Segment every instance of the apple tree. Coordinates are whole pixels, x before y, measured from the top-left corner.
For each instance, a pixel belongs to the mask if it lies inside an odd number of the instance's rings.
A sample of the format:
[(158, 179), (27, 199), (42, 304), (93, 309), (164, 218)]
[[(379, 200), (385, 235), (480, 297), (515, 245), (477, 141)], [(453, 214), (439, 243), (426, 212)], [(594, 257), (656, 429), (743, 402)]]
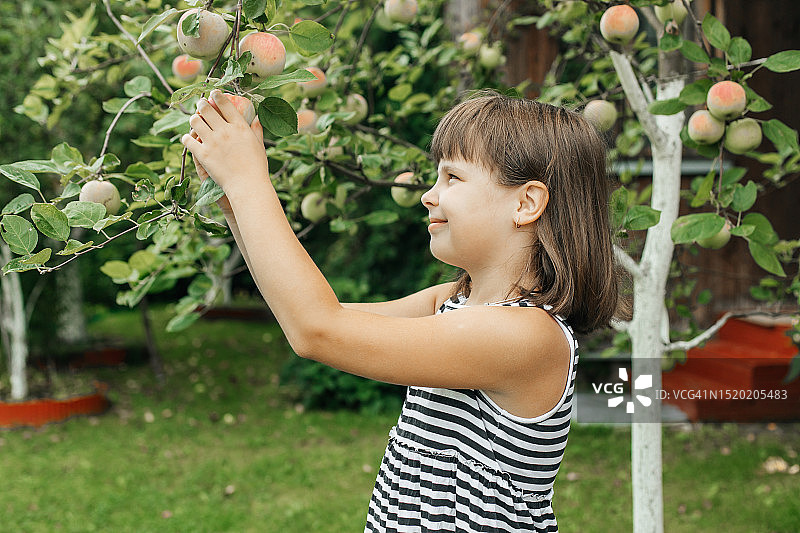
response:
[[(43, 72), (23, 101), (14, 108), (47, 128), (57, 127), (76, 98), (101, 86), (115, 95), (96, 104), (108, 115), (102, 131), (95, 132), (95, 150), (86, 151), (61, 141), (39, 157), (0, 165), (0, 172), (18, 191), (2, 210), (0, 234), (12, 254), (3, 261), (4, 275), (50, 274), (97, 250), (135, 241), (137, 249), (106, 261), (99, 270), (119, 285), (117, 304), (134, 307), (146, 296), (186, 285), (186, 294), (177, 301), (166, 330), (177, 331), (192, 324), (215, 299), (242, 260), (235, 252), (220, 209), (221, 190), (194, 165), (179, 141), (198, 100), (217, 87), (240, 97), (241, 111), (257, 115), (264, 131), (272, 179), (298, 238), (307, 238), (318, 227), (346, 240), (370, 228), (423, 219), (417, 198), (436, 174), (425, 144), (440, 113), (459, 97), (459, 82), (465, 72), (480, 85), (489, 85), (503, 59), (500, 47), (478, 30), (461, 38), (450, 33), (443, 20), (444, 0), (364, 1), (276, 0), (188, 1), (174, 6), (158, 0), (134, 0), (120, 4), (103, 0), (61, 22), (62, 35), (50, 39), (38, 60)], [(380, 192), (387, 201), (370, 201)]]

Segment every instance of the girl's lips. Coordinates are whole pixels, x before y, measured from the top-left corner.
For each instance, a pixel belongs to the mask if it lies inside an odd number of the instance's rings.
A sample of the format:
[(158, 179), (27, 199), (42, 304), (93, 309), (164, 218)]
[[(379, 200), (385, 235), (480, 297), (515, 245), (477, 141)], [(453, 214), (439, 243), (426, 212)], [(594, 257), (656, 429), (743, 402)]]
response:
[(445, 223), (446, 225), (447, 221), (442, 219), (430, 218), (430, 223), (428, 227), (429, 232), (430, 231), (437, 228), (442, 227)]

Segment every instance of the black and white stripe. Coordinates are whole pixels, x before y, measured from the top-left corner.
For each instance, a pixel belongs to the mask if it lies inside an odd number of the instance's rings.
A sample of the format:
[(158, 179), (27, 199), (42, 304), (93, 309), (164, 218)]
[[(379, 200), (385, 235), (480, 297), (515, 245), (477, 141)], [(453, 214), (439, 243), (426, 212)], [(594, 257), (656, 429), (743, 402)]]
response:
[[(392, 429), (369, 506), (365, 532), (421, 532), (437, 531), (480, 532), (491, 531), (516, 532), (520, 531), (557, 532), (558, 528), (552, 506), (553, 484), (563, 457), (570, 425), (577, 360), (577, 343), (571, 329), (561, 318), (555, 316), (571, 345), (570, 378), (559, 402), (547, 413), (535, 418), (521, 418), (506, 412), (481, 391), (410, 387), (397, 425)], [(457, 301), (447, 300), (437, 312), (446, 312), (465, 307), (465, 299), (462, 295)], [(522, 300), (501, 304), (525, 307), (533, 304)]]

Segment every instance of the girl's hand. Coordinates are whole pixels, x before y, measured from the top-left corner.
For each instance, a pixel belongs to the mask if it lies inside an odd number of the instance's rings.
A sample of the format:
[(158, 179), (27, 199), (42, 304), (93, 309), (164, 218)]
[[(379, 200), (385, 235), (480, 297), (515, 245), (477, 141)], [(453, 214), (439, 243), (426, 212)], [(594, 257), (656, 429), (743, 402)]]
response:
[(204, 180), (203, 174), (209, 175), (228, 193), (233, 189), (240, 189), (246, 192), (249, 180), (262, 180), (268, 177), (268, 165), (263, 143), (263, 134), (259, 122), (255, 119), (250, 126), (226, 96), (216, 90), (211, 93), (215, 106), (203, 98), (198, 104), (196, 113), (190, 118), (193, 134), (185, 134), (181, 140), (191, 153), (198, 168), (198, 173)]
[[(205, 181), (209, 176), (209, 175), (205, 168), (199, 163), (195, 157), (192, 157), (196, 171), (201, 183)], [(251, 125), (251, 128), (256, 136), (263, 145), (263, 130), (257, 116)], [(232, 213), (232, 207), (226, 195), (223, 195), (217, 202), (217, 204), (224, 213)], [(191, 129), (190, 134), (194, 139), (198, 139), (201, 144), (203, 142), (198, 136), (196, 131), (192, 130)], [(213, 101), (209, 103), (216, 109), (216, 105)]]

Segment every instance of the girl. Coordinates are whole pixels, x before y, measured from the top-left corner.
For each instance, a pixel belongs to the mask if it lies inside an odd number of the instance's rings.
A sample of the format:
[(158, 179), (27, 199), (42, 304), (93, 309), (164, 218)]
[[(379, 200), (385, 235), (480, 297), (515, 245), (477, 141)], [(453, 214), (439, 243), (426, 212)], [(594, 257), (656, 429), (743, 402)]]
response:
[(440, 284), (391, 302), (342, 304), (293, 233), (269, 178), (260, 125), (255, 121), (252, 130), (222, 92), (211, 95), (219, 110), (203, 99), (190, 121), (194, 133), (181, 140), (227, 194), (220, 204), (260, 291), (297, 354), (364, 377), (410, 386), (401, 416), (392, 430), (369, 505), (365, 531), (425, 532), (430, 531), (558, 531), (551, 500), (570, 425), (577, 357), (573, 329), (586, 332), (608, 323), (617, 306), (617, 284), (607, 212), (608, 187), (603, 144), (595, 130), (576, 113), (537, 102), (490, 94), (466, 100), (452, 109), (439, 123), (432, 141), (432, 153), (438, 164), (438, 179), (421, 200), (429, 213), (430, 250), (437, 259), (464, 270), (458, 282)]

